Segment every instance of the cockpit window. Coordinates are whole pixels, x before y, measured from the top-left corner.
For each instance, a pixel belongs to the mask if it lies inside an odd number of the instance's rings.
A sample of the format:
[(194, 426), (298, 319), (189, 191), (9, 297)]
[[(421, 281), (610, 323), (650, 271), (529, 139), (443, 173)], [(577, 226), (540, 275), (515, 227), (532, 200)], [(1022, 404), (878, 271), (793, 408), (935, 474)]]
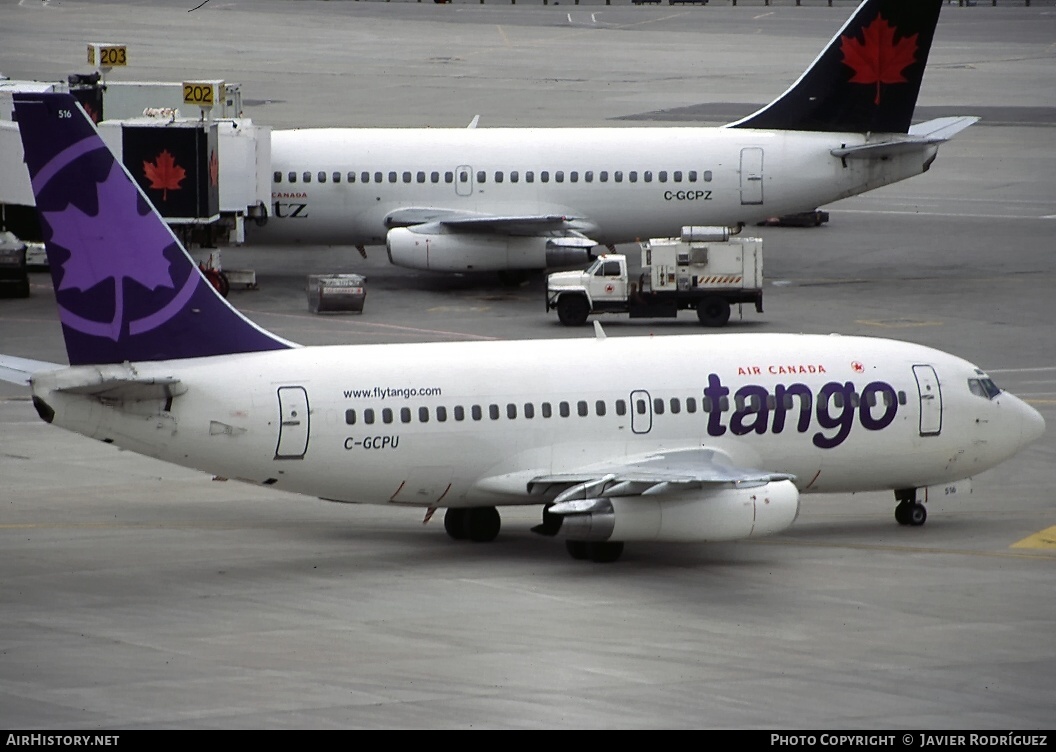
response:
[(982, 378), (974, 378), (968, 379), (968, 386), (972, 394), (988, 399), (992, 400), (1001, 393), (1001, 389), (987, 376)]

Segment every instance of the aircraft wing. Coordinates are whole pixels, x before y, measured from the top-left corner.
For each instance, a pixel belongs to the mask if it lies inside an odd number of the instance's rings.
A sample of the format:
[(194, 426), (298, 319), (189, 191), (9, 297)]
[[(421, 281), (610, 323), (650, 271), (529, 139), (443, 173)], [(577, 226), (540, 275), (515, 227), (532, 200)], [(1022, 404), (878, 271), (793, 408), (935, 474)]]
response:
[(0, 355), (0, 380), (23, 386), (28, 386), (30, 377), (36, 373), (55, 370), (66, 367), (66, 365), (5, 355)]
[(890, 139), (830, 150), (835, 157), (857, 159), (876, 159), (919, 150), (927, 146), (944, 143), (966, 128), (978, 121), (979, 117), (959, 116), (939, 118), (916, 124), (910, 127), (908, 134), (895, 136)]
[(540, 494), (558, 492), (553, 501), (559, 503), (580, 499), (594, 499), (613, 496), (646, 496), (712, 485), (727, 484), (743, 487), (763, 485), (769, 482), (794, 479), (791, 475), (735, 466), (723, 455), (713, 450), (701, 447), (660, 452), (635, 460), (590, 466), (581, 471), (533, 477), (528, 483), (529, 493)]
[(580, 241), (585, 248), (598, 244), (582, 234), (595, 230), (595, 225), (585, 218), (553, 214), (498, 215), (460, 211), (443, 208), (417, 207), (408, 207), (393, 211), (386, 216), (385, 223), (388, 228), (407, 227), (425, 233), (447, 231), (529, 236), (549, 235)]

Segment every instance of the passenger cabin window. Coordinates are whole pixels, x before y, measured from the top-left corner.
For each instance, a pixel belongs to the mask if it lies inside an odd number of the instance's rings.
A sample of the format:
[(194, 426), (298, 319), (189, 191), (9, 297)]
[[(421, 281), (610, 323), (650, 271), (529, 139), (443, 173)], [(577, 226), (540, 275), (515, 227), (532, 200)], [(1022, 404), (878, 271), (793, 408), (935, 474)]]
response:
[(704, 182), (712, 182), (712, 170), (707, 170), (703, 172), (703, 178)]
[(496, 183), (501, 183), (503, 182), (504, 174), (502, 171), (497, 171), (494, 176), (494, 178)]
[(402, 174), (402, 183), (408, 184), (412, 182), (412, 175), (410, 171), (404, 171)]
[(438, 184), (440, 180), (440, 173), (437, 171), (432, 171), (430, 174), (430, 182), (434, 184)]
[(416, 174), (416, 182), (423, 185), (426, 181), (426, 173), (423, 171), (418, 171)]
[(288, 174), (288, 182), (291, 183), (296, 183), (297, 181), (297, 177), (295, 172), (291, 171)]
[(317, 181), (320, 183), (326, 183), (327, 179), (327, 175), (324, 171), (319, 171), (317, 175)]
[(674, 171), (673, 176), (673, 181), (677, 183), (682, 182), (683, 178), (683, 173), (680, 171)]
[(519, 183), (519, 171), (510, 171), (510, 183)]
[(336, 183), (340, 183), (341, 181), (342, 173), (336, 171), (332, 173), (332, 182)]
[(281, 183), (282, 181), (282, 175), (280, 171), (275, 171), (273, 174), (273, 182), (277, 183)]
[(540, 171), (540, 181), (544, 183), (549, 183), (549, 171)]
[(478, 183), (486, 183), (486, 171), (478, 171), (476, 174), (476, 179)]
[(636, 183), (638, 179), (638, 175), (637, 171), (630, 171), (628, 177), (630, 183)]
[(535, 176), (533, 171), (526, 171), (525, 176), (525, 181), (528, 183), (534, 183)]
[(302, 177), (304, 183), (310, 183), (311, 181), (311, 173), (307, 171), (303, 172)]
[(644, 182), (652, 182), (653, 178), (653, 173), (650, 171), (645, 171), (643, 177)]
[(608, 182), (609, 175), (608, 171), (601, 171), (599, 174), (599, 178), (600, 182)]
[(396, 171), (390, 171), (388, 174), (388, 181), (390, 184), (394, 184), (398, 182), (398, 176)]

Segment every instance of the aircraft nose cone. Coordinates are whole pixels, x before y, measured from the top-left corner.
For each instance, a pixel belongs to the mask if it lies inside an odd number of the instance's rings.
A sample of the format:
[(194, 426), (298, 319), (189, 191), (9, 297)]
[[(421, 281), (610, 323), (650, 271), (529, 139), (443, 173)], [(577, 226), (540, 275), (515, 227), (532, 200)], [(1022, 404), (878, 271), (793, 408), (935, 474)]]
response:
[(1022, 440), (1024, 445), (1032, 443), (1042, 437), (1045, 433), (1046, 423), (1042, 415), (1036, 410), (1028, 405), (1024, 405), (1025, 409), (1025, 415), (1022, 424)]

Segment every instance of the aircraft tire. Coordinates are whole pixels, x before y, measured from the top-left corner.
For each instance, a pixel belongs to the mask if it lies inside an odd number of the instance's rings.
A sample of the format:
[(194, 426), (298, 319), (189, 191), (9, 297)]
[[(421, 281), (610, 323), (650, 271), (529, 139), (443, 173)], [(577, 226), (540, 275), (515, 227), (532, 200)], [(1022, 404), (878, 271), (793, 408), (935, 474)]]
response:
[(701, 299), (698, 303), (697, 308), (698, 319), (702, 325), (710, 327), (723, 327), (729, 320), (731, 311), (729, 303), (721, 298), (712, 296)]
[(467, 510), (459, 508), (448, 508), (444, 517), (444, 525), (446, 533), (454, 540), (464, 540), (468, 537), (467, 530)]
[(921, 526), (926, 522), (927, 516), (926, 507), (918, 502), (911, 505), (907, 510), (907, 520), (909, 525), (914, 526)]
[(896, 522), (900, 525), (909, 525), (908, 516), (908, 508), (909, 504), (900, 502), (900, 503), (896, 505), (895, 514)]
[(496, 507), (477, 507), (466, 510), (466, 525), (467, 537), (474, 542), (491, 542), (498, 536), (501, 526), (501, 519)]
[(595, 542), (588, 544), (589, 551), (591, 560), (597, 563), (609, 563), (614, 562), (619, 559), (622, 554), (624, 547), (624, 541), (607, 541), (603, 542)]
[(566, 540), (566, 549), (572, 558), (576, 560), (585, 560), (589, 558), (589, 543), (585, 541), (571, 540)]
[(567, 326), (580, 326), (585, 323), (589, 314), (589, 305), (586, 299), (581, 295), (576, 294), (574, 295), (564, 295), (559, 298), (557, 306), (559, 319), (561, 323)]

